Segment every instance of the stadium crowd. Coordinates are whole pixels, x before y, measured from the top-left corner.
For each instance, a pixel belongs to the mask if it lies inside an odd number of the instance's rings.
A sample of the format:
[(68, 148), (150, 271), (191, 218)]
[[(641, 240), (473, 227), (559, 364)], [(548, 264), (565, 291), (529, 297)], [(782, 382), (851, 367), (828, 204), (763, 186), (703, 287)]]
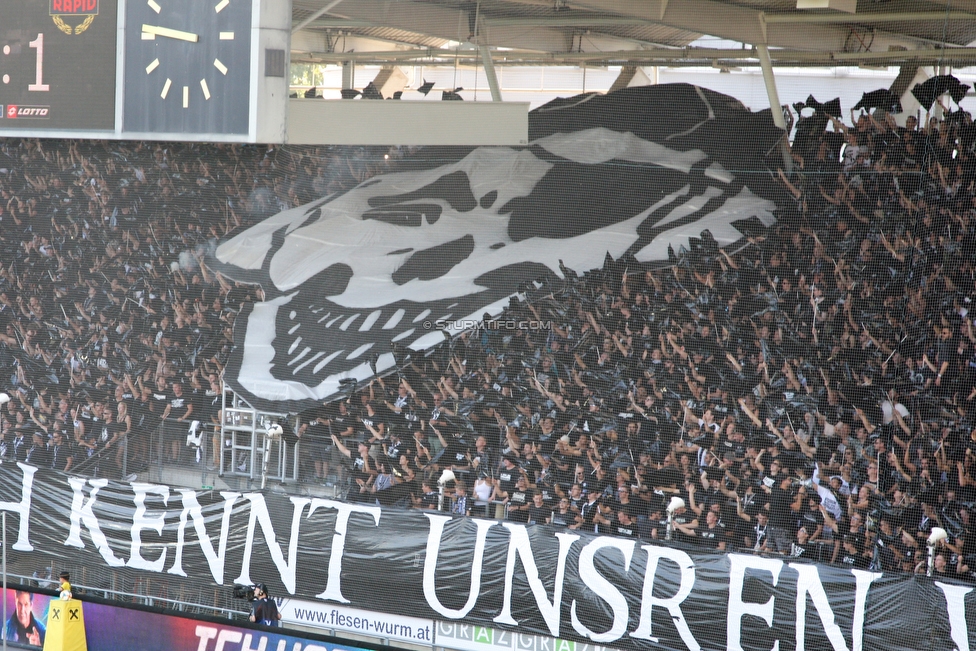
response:
[[(935, 525), (952, 534), (936, 558), (936, 573), (971, 578), (976, 567), (976, 444), (971, 414), (976, 394), (976, 335), (973, 318), (976, 201), (973, 124), (962, 111), (925, 125), (898, 126), (878, 111), (847, 126), (820, 113), (804, 118), (793, 151), (797, 173), (774, 175), (795, 201), (772, 229), (740, 224), (747, 237), (739, 248), (720, 249), (706, 231), (673, 254), (668, 266), (649, 270), (623, 258), (565, 283), (533, 289), (505, 313), (538, 326), (514, 331), (491, 326), (464, 334), (428, 356), (398, 354), (398, 371), (340, 400), (298, 415), (304, 480), (349, 486), (348, 499), (436, 509), (443, 470), (454, 472), (448, 503), (456, 512), (648, 539), (665, 538), (665, 505), (676, 495), (687, 505), (675, 514), (675, 539), (713, 549), (749, 549), (854, 566), (913, 572), (924, 568), (925, 539)], [(262, 299), (260, 289), (235, 284), (207, 270), (204, 257), (212, 242), (271, 213), (359, 183), (386, 164), (374, 151), (350, 158), (333, 151), (188, 145), (85, 145), (6, 140), (0, 147), (0, 376), (15, 396), (1, 414), (2, 456), (60, 470), (120, 476), (119, 442), (127, 439), (133, 458), (148, 461), (147, 436), (162, 419), (218, 423), (220, 374), (233, 340), (233, 320), (242, 303)], [(176, 459), (186, 452), (179, 441), (165, 453)]]
[(425, 358), (401, 359), (398, 372), (337, 403), (300, 415), (311, 480), (344, 479), (352, 486), (347, 499), (438, 509), (438, 478), (449, 468), (457, 479), (447, 501), (454, 512), (649, 539), (666, 538), (666, 506), (675, 495), (686, 503), (674, 516), (674, 539), (712, 549), (743, 549), (888, 571), (924, 572), (926, 540), (936, 525), (952, 534), (935, 558), (936, 573), (972, 579), (976, 568), (976, 440), (971, 415), (976, 397), (976, 333), (972, 317), (976, 239), (974, 127), (962, 111), (920, 129), (912, 118), (904, 128), (880, 111), (847, 125), (822, 113), (802, 117), (793, 151), (797, 174), (776, 173), (779, 181), (796, 200), (795, 209), (770, 230), (743, 225), (748, 239), (737, 251), (720, 249), (706, 231), (673, 255), (669, 267), (650, 271), (628, 260), (608, 260), (603, 269), (531, 292), (526, 302), (513, 302), (505, 316), (545, 326), (513, 332), (487, 324)]
[[(9, 140), (0, 141), (0, 383), (13, 397), (0, 414), (0, 457), (58, 470), (119, 477), (124, 466), (130, 474), (149, 462), (149, 438), (162, 420), (213, 422), (220, 405), (220, 374), (233, 340), (233, 319), (243, 303), (261, 298), (259, 289), (236, 284), (210, 272), (201, 262), (217, 240), (274, 213), (353, 186), (386, 168), (385, 149), (240, 147), (219, 145)], [(185, 452), (175, 439), (166, 453), (174, 459)], [(186, 425), (177, 428), (185, 439)]]

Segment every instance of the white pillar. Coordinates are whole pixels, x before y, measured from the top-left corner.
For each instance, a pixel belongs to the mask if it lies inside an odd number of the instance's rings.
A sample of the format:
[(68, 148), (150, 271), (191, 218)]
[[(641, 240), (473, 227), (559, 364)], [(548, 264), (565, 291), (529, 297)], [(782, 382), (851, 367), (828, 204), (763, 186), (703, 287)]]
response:
[(783, 130), (785, 134), (782, 144), (782, 153), (785, 173), (792, 173), (793, 166), (789, 146), (787, 128), (776, 86), (768, 50), (766, 44), (757, 44), (756, 47), (760, 62), (774, 123), (777, 127)]
[(502, 101), (499, 86), (488, 45), (481, 45), (479, 48), (491, 94), (492, 101), (497, 102)]

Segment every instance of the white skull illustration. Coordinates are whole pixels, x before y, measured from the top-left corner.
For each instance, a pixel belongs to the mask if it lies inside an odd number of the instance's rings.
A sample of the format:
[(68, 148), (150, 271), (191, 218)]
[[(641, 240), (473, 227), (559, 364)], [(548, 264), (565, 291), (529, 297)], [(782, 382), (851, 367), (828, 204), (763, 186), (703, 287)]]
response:
[(419, 352), (444, 341), (443, 333), (429, 324), (436, 321), (477, 319), (500, 313), (519, 284), (546, 274), (560, 277), (559, 260), (579, 274), (600, 266), (608, 252), (614, 259), (630, 252), (640, 263), (666, 259), (668, 244), (677, 247), (707, 228), (721, 246), (742, 239), (733, 222), (751, 217), (772, 225), (775, 203), (757, 196), (701, 150), (679, 151), (617, 131), (597, 128), (547, 136), (520, 150), (502, 147), (474, 149), (460, 161), (429, 170), (380, 175), (345, 193), (275, 215), (220, 245), (215, 254), (218, 269), (234, 279), (262, 283), (268, 299), (238, 317), (237, 352), (241, 361), (232, 385), (258, 402), (317, 402), (338, 393), (340, 378), (366, 379), (374, 374), (367, 357), (378, 352), (377, 373), (393, 367), (392, 340)]

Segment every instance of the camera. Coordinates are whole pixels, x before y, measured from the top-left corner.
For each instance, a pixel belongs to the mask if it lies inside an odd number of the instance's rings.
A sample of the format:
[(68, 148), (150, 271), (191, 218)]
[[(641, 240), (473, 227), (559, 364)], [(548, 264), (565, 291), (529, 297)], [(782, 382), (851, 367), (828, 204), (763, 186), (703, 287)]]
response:
[(235, 585), (233, 588), (233, 595), (235, 598), (245, 600), (249, 602), (255, 601), (257, 598), (255, 594), (255, 590), (256, 586), (247, 586)]

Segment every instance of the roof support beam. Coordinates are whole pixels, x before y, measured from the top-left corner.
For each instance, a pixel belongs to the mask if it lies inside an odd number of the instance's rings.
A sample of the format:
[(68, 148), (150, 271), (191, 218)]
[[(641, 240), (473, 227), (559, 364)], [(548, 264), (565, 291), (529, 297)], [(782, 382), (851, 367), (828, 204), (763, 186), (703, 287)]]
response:
[(294, 34), (302, 29), (324, 14), (331, 10), (344, 0), (331, 0), (331, 1), (292, 28), (292, 34)]
[(460, 42), (473, 42), (477, 45), (488, 45), (542, 51), (568, 51), (572, 44), (572, 36), (558, 29), (542, 28), (529, 30), (516, 27), (506, 27), (492, 28), (489, 23), (482, 34), (475, 36), (470, 28), (471, 12), (418, 2), (391, 0), (358, 0), (345, 3), (331, 13), (336, 16), (373, 22), (383, 26)]
[[(745, 61), (760, 61), (757, 49), (674, 48), (603, 52), (582, 52), (540, 53), (532, 51), (494, 51), (493, 66), (532, 65), (625, 65), (631, 63), (641, 65), (700, 65), (711, 66), (714, 61), (738, 61), (740, 65), (751, 65)], [(880, 52), (823, 52), (777, 49), (768, 51), (772, 64), (785, 66), (802, 65), (857, 65), (863, 63), (898, 65), (909, 63), (920, 65), (973, 65), (976, 61), (976, 47), (915, 50), (896, 50)], [(420, 64), (451, 63), (456, 59), (473, 66), (482, 56), (478, 50), (448, 50), (428, 48), (420, 49), (384, 51), (363, 51), (339, 53), (311, 53), (301, 50), (292, 54), (292, 60), (296, 62), (335, 63), (354, 61), (362, 65), (412, 60)]]
[(972, 13), (976, 13), (976, 0), (931, 0), (933, 4), (946, 6), (946, 8), (956, 11), (964, 11)]
[(794, 24), (805, 23), (834, 24), (870, 24), (892, 22), (919, 22), (955, 20), (976, 20), (976, 14), (958, 11), (949, 12), (886, 12), (859, 14), (811, 14), (799, 13), (765, 14), (765, 19), (768, 24), (781, 23), (790, 23)]
[(547, 16), (507, 18), (494, 18), (484, 15), (481, 20), (486, 24), (498, 27), (506, 26), (534, 27), (539, 26), (573, 28), (612, 27), (643, 26), (657, 24), (655, 22), (629, 17)]
[[(960, 11), (927, 12), (881, 12), (857, 14), (779, 13), (764, 13), (764, 19), (769, 25), (782, 23), (799, 24), (805, 23), (859, 25), (895, 22), (932, 22), (969, 20), (976, 21), (976, 14)], [(495, 27), (605, 28), (610, 27), (637, 27), (661, 24), (661, 20), (653, 21), (634, 17), (578, 16), (558, 16), (516, 17), (493, 18), (481, 15), (479, 22), (485, 25)], [(373, 20), (351, 20), (317, 16), (302, 22), (301, 27), (343, 29), (378, 27), (384, 26)], [(666, 10), (668, 0), (661, 0)]]
[[(753, 44), (764, 43), (772, 47), (786, 47), (824, 51), (843, 51), (850, 30), (843, 27), (814, 26), (799, 33), (793, 28), (770, 23), (764, 31), (761, 25), (761, 12), (750, 8), (709, 0), (570, 0), (572, 8), (629, 17), (699, 33)], [(875, 49), (886, 50), (892, 45), (912, 49), (919, 47), (920, 41), (909, 38), (880, 34), (875, 37)], [(512, 0), (519, 3), (535, 5), (534, 0)]]

